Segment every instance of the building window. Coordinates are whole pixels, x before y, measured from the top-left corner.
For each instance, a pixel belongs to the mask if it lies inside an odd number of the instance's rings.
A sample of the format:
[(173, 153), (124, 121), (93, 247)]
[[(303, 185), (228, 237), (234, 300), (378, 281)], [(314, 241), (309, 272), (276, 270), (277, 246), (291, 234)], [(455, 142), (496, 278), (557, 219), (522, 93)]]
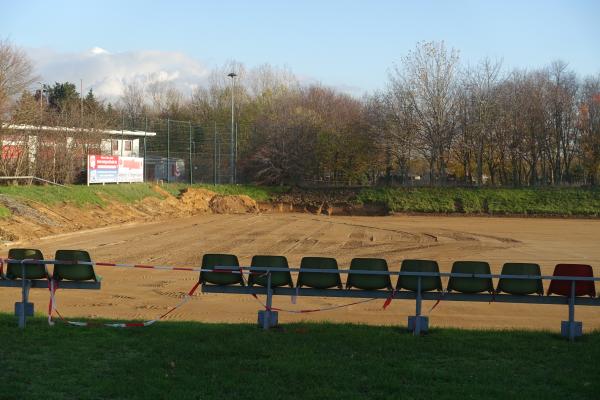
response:
[(124, 141), (124, 150), (127, 151), (131, 151), (132, 149), (132, 142), (131, 140), (128, 140)]
[(115, 152), (119, 151), (119, 141), (117, 140), (112, 140), (112, 151)]

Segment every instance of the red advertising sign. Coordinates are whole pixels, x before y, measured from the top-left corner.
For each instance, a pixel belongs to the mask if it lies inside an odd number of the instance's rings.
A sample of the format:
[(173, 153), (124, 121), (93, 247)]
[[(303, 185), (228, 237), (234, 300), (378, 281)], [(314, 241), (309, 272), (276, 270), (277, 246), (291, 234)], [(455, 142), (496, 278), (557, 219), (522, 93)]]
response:
[(91, 155), (88, 156), (88, 183), (108, 183), (131, 182), (143, 182), (144, 179), (143, 172), (144, 165), (143, 158), (111, 156)]

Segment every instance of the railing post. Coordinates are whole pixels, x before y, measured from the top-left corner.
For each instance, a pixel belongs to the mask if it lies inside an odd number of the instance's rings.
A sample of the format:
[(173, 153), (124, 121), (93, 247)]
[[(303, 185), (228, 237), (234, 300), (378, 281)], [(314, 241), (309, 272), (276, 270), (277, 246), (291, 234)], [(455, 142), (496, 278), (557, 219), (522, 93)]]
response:
[(574, 342), (575, 336), (575, 293), (576, 285), (574, 279), (571, 283), (571, 294), (569, 300), (569, 340)]
[(266, 271), (267, 280), (266, 291), (267, 297), (266, 299), (265, 310), (258, 310), (258, 325), (261, 326), (265, 330), (275, 326), (278, 324), (278, 312), (272, 310), (272, 299), (273, 295), (271, 270)]
[(272, 299), (271, 276), (271, 271), (267, 272), (267, 291), (266, 308), (263, 320), (263, 328), (264, 330), (268, 330), (270, 328), (271, 324), (271, 318), (272, 310), (271, 312), (272, 303)]
[(21, 277), (22, 281), (22, 299), (19, 317), (19, 328), (25, 328), (26, 324), (26, 319), (25, 306), (28, 300), (28, 292), (26, 280), (26, 272), (25, 263), (21, 260), (21, 267), (22, 273)]
[(26, 316), (33, 315), (33, 304), (28, 303), (28, 298), (30, 286), (30, 282), (26, 278), (26, 274), (25, 261), (27, 260), (22, 260), (21, 263), (22, 285), (22, 301), (19, 303), (15, 303), (15, 313), (18, 317), (18, 325), (21, 329), (25, 328), (26, 324)]
[(421, 315), (422, 311), (422, 276), (418, 274), (417, 279), (417, 288), (415, 296), (416, 303), (415, 316), (408, 316), (408, 330), (412, 332), (415, 336), (419, 336), (423, 332), (427, 332), (428, 328), (428, 318)]
[(572, 279), (571, 283), (570, 294), (568, 300), (569, 313), (568, 316), (568, 321), (561, 321), (561, 335), (569, 339), (569, 341), (574, 341), (576, 337), (582, 336), (582, 321), (575, 321), (575, 311), (576, 289), (576, 281)]
[(421, 324), (420, 322), (422, 301), (421, 288), (421, 283), (422, 277), (418, 275), (417, 280), (417, 284), (416, 307), (416, 315), (415, 324), (414, 335), (418, 336), (419, 334), (420, 336), (421, 328)]

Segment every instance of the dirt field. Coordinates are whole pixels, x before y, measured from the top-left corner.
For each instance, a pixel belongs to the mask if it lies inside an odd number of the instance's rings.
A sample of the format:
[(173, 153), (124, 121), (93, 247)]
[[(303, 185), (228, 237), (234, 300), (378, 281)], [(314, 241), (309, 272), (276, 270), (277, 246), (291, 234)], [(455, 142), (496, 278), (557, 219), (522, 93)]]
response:
[[(18, 245), (40, 248), (49, 259), (57, 248), (87, 249), (96, 261), (183, 266), (198, 266), (203, 253), (214, 252), (235, 253), (246, 266), (254, 254), (278, 254), (287, 256), (291, 266), (297, 266), (302, 256), (314, 255), (336, 257), (341, 268), (346, 268), (353, 257), (385, 257), (392, 269), (397, 271), (402, 258), (426, 258), (438, 260), (443, 271), (449, 271), (452, 261), (473, 259), (489, 261), (494, 272), (499, 272), (503, 261), (539, 262), (545, 274), (550, 274), (557, 262), (589, 262), (600, 276), (600, 220), (401, 216), (375, 217), (331, 217), (292, 213), (285, 214), (204, 215), (153, 223), (131, 224), (54, 236)], [(151, 319), (178, 302), (182, 295), (199, 279), (196, 273), (97, 267), (97, 272), (104, 277), (102, 291), (59, 291), (57, 295), (59, 309), (65, 316), (77, 316), (128, 319)], [(562, 320), (567, 318), (567, 306), (561, 306), (442, 302), (430, 315), (430, 326), (549, 329), (557, 331)], [(198, 294), (191, 302), (170, 315), (169, 319), (235, 322), (254, 322), (259, 306), (252, 297), (217, 294)], [(414, 302), (397, 300), (385, 311), (381, 310), (382, 301), (377, 301), (328, 312), (298, 315), (280, 313), (280, 323), (302, 319), (375, 324), (405, 324), (407, 315), (414, 312)], [(300, 298), (297, 305), (292, 305), (288, 297), (275, 297), (275, 306), (294, 308), (311, 308), (343, 303), (350, 301), (318, 298)], [(577, 307), (576, 317), (584, 322), (585, 329), (600, 328), (600, 308)], [(0, 310), (12, 313), (14, 303), (19, 297), (19, 290), (4, 288), (0, 291)], [(48, 299), (48, 292), (44, 290), (31, 290), (37, 312), (44, 312)], [(424, 304), (425, 314), (430, 309), (431, 301)]]

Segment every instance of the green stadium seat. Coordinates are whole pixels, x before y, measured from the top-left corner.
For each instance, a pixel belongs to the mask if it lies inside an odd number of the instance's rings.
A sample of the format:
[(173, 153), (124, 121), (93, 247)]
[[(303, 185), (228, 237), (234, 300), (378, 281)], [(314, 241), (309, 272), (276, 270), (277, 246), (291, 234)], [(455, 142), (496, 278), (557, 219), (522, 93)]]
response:
[[(41, 251), (37, 249), (16, 248), (8, 250), (8, 259), (21, 260), (29, 259), (42, 260), (45, 258), (44, 257)], [(48, 279), (49, 276), (47, 268), (45, 264), (39, 264), (25, 263), (25, 279)], [(7, 269), (5, 277), (8, 279), (19, 279), (23, 278), (22, 273), (22, 265), (19, 263), (9, 263)]]
[[(298, 276), (297, 287), (307, 286), (319, 289), (324, 289), (334, 287), (342, 288), (342, 285), (339, 273), (327, 273), (305, 272), (301, 271)], [(317, 257), (302, 257), (300, 268), (303, 269), (338, 269), (337, 261), (333, 258)]]
[[(542, 296), (544, 291), (542, 281), (541, 279), (530, 280), (510, 278), (500, 278), (498, 284), (496, 291), (499, 293), (503, 292), (515, 295), (525, 295), (537, 293)], [(540, 265), (533, 263), (505, 263), (502, 268), (501, 275), (527, 275), (540, 276), (541, 274)]]
[[(200, 274), (200, 283), (210, 283), (218, 285), (230, 285), (239, 284), (243, 285), (243, 277), (241, 274), (237, 274), (214, 272), (206, 272), (202, 271)], [(239, 263), (237, 258), (235, 255), (227, 254), (204, 254), (202, 261), (202, 269), (214, 269), (217, 267), (239, 267)]]
[[(285, 257), (281, 256), (257, 255), (252, 258), (251, 267), (259, 267), (264, 268), (268, 267), (281, 268), (289, 268), (287, 260)], [(293, 288), (293, 283), (291, 275), (289, 271), (276, 271), (271, 273), (271, 287), (276, 287), (288, 285)], [(260, 275), (260, 271), (255, 274), (250, 274), (248, 280), (248, 285), (251, 286), (255, 284), (266, 287), (268, 283), (268, 279), (266, 275)]]
[[(430, 260), (413, 260), (409, 259), (402, 262), (400, 272), (418, 272), (439, 273), (439, 267), (436, 261)], [(404, 289), (412, 291), (418, 291), (418, 277), (414, 276), (405, 276), (399, 275), (396, 287), (397, 290)], [(436, 290), (442, 291), (442, 284), (441, 279), (438, 275), (437, 277), (421, 277), (421, 291), (424, 292)]]
[[(101, 280), (100, 276), (96, 275), (92, 265), (72, 263), (64, 264), (56, 263), (54, 269), (53, 278), (57, 280), (85, 281), (92, 280), (97, 282)], [(78, 261), (91, 262), (91, 258), (88, 252), (83, 250), (57, 250), (55, 256), (55, 260), (76, 262)]]
[[(448, 291), (455, 291), (465, 293), (473, 293), (488, 292), (493, 293), (494, 290), (492, 280), (491, 278), (461, 277), (450, 277), (447, 288)], [(480, 274), (491, 274), (489, 265), (487, 262), (475, 261), (458, 261), (453, 263), (451, 273)]]
[[(347, 289), (354, 287), (365, 290), (392, 289), (391, 281), (389, 275), (376, 275), (358, 274), (350, 272), (346, 284)], [(386, 260), (375, 258), (355, 258), (351, 260), (350, 271), (355, 270), (383, 271), (388, 272), (388, 266)]]

